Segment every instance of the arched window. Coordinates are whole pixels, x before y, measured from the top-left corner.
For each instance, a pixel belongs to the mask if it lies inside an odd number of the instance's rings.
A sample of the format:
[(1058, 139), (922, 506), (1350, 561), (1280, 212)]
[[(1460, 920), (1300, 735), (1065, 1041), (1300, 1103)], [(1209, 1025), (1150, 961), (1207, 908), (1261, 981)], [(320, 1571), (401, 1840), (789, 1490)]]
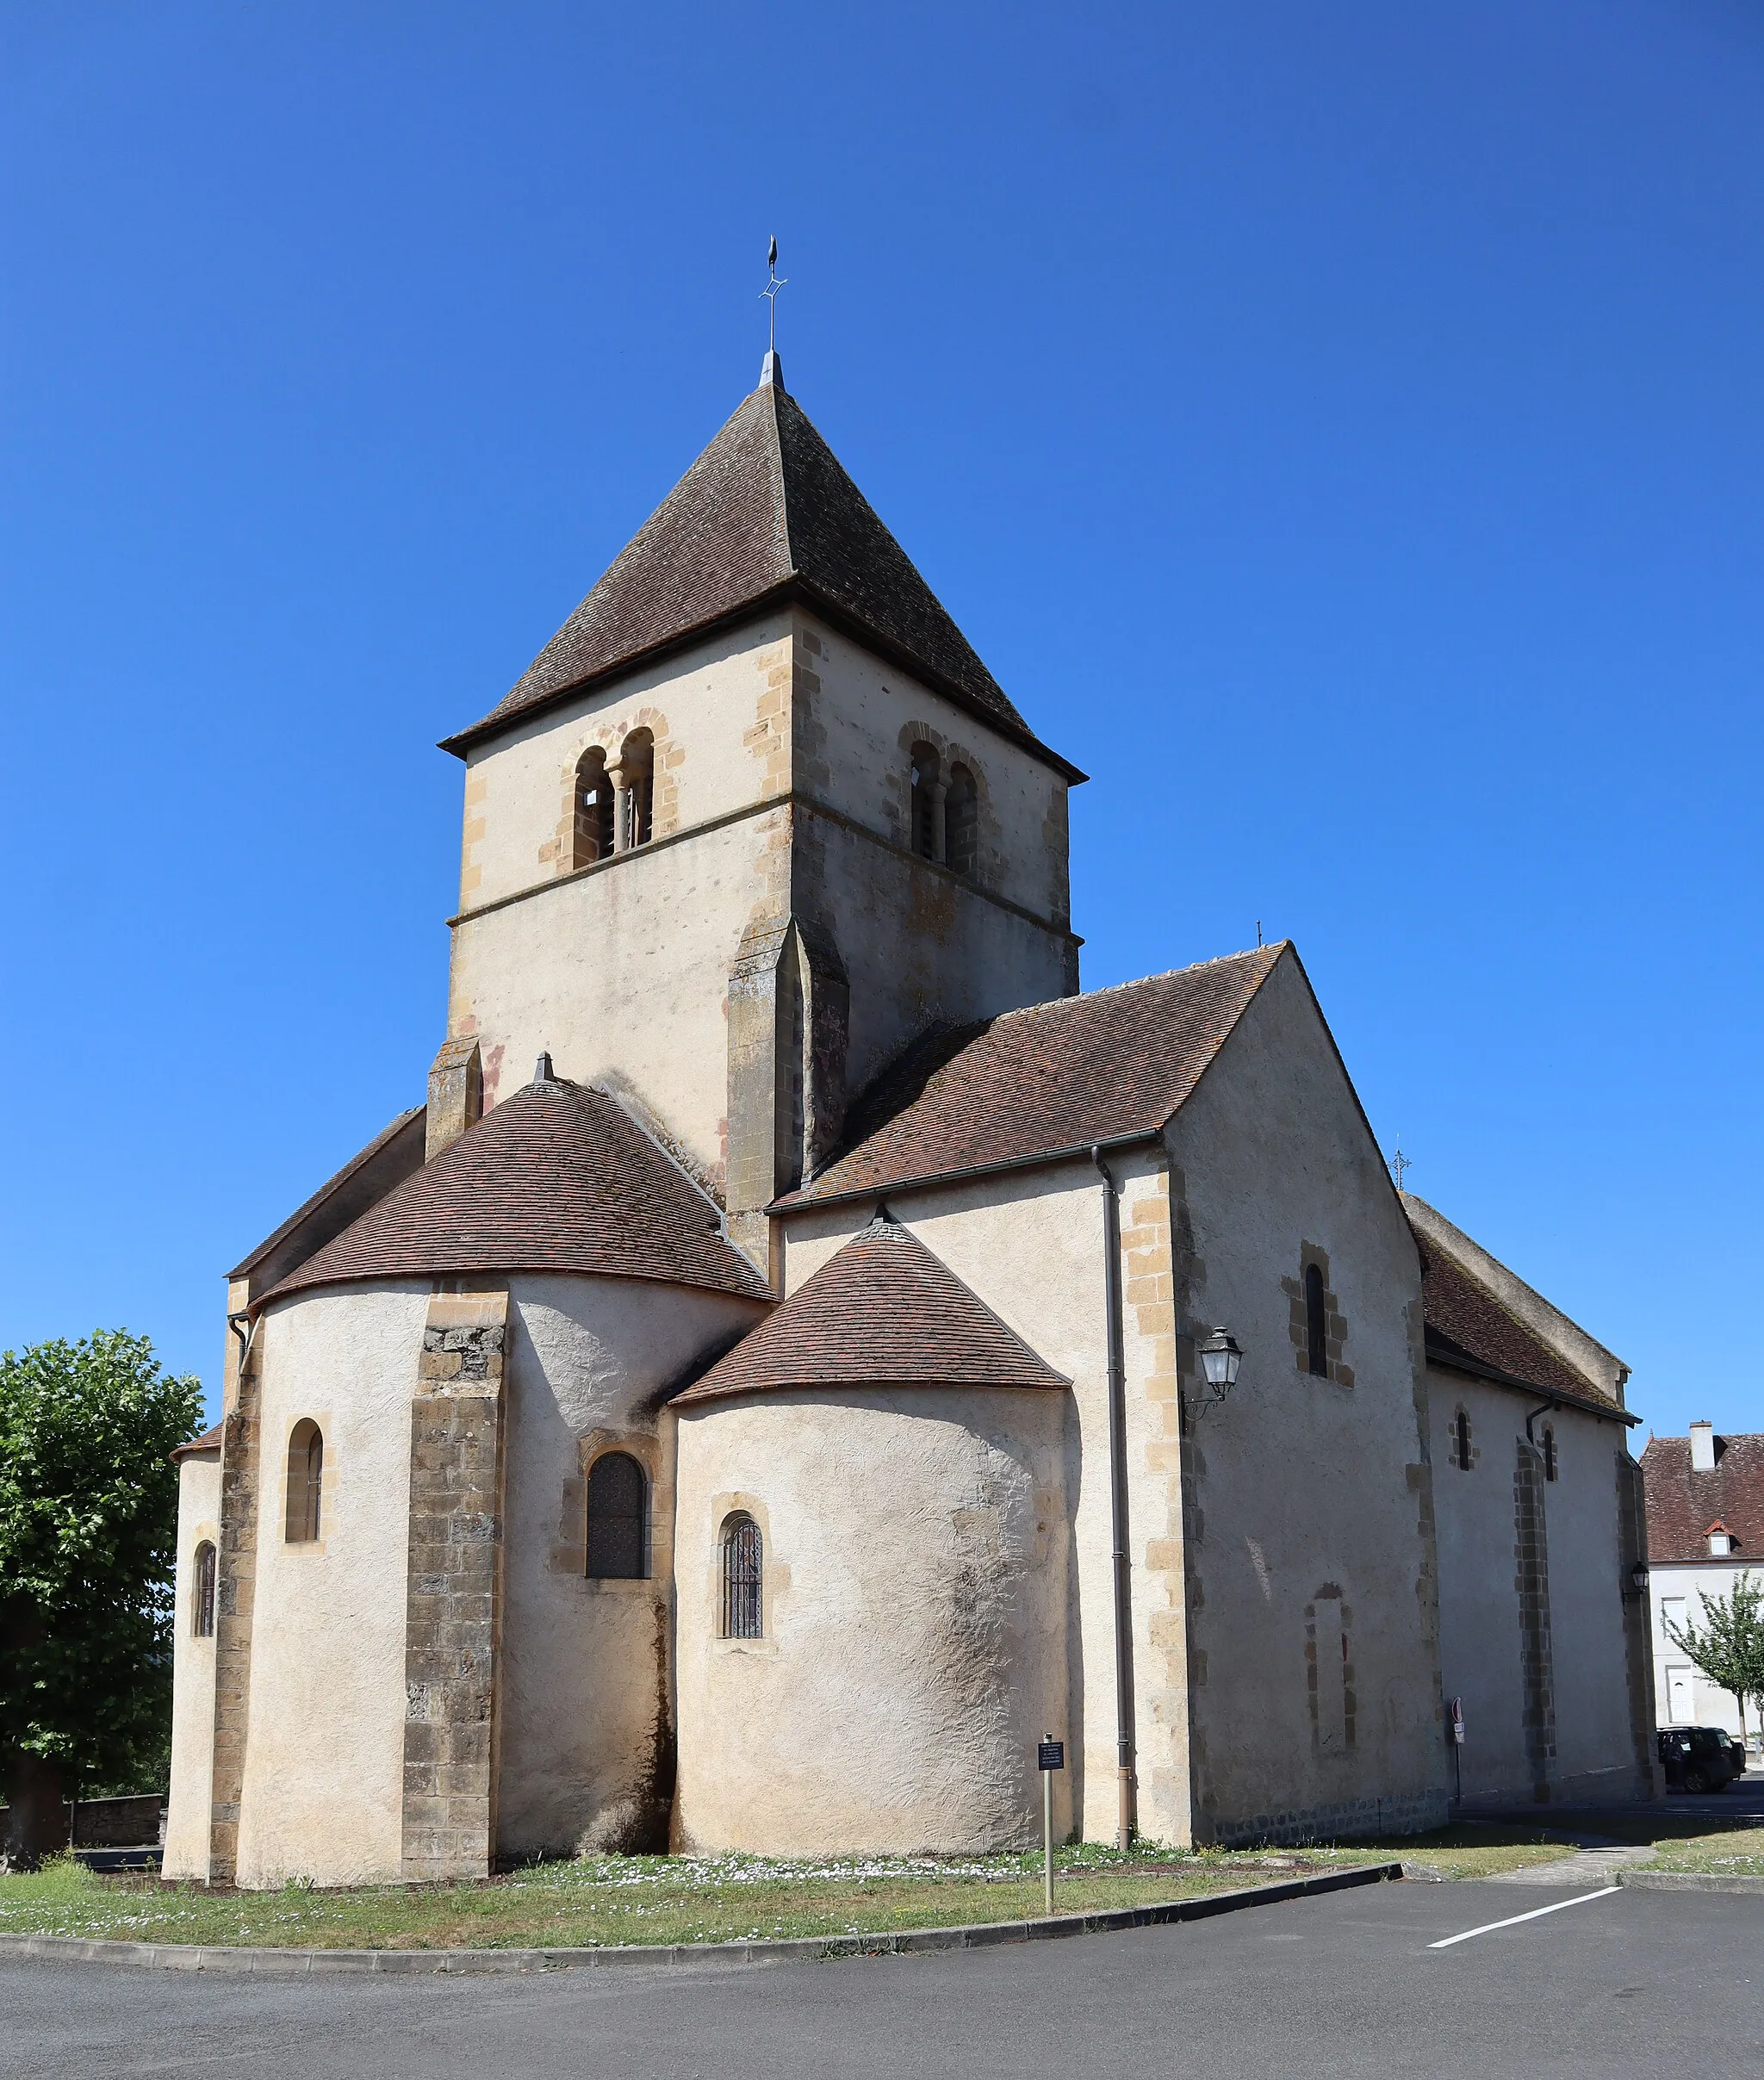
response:
[(943, 784), (938, 754), (931, 746), (922, 742), (914, 746), (911, 754), (911, 847), (922, 858), (935, 861), (943, 858)]
[(647, 1577), (646, 1484), (642, 1465), (630, 1454), (612, 1450), (596, 1458), (590, 1469), (587, 1486), (587, 1574), (590, 1579), (639, 1580)]
[(323, 1456), (323, 1437), (316, 1424), (307, 1418), (296, 1424), (290, 1436), (288, 1455), (288, 1478), (285, 1535), (288, 1543), (315, 1542), (320, 1536)]
[(575, 779), (573, 866), (581, 867), (610, 856), (613, 849), (613, 792), (604, 749), (597, 746), (584, 752), (577, 766)]
[(1314, 1262), (1306, 1266), (1304, 1276), (1307, 1370), (1313, 1375), (1327, 1377), (1326, 1314), (1323, 1276), (1320, 1266)]
[(967, 767), (957, 763), (951, 770), (945, 804), (945, 858), (953, 871), (972, 878), (978, 867), (978, 792), (973, 774)]
[(215, 1630), (216, 1549), (211, 1541), (200, 1542), (195, 1551), (192, 1574), (191, 1631), (194, 1637), (213, 1637)]
[(653, 830), (653, 786), (654, 740), (649, 729), (633, 730), (624, 740), (619, 754), (618, 778), (624, 801), (624, 828), (618, 841), (621, 851), (649, 843)]
[(734, 1512), (724, 1521), (721, 1542), (721, 1635), (727, 1638), (757, 1639), (763, 1638), (763, 1559), (761, 1535), (757, 1523), (745, 1512)]
[(1462, 1470), (1468, 1471), (1471, 1469), (1472, 1459), (1469, 1421), (1466, 1412), (1461, 1406), (1455, 1413), (1452, 1437), (1452, 1462)]
[(1557, 1456), (1556, 1439), (1553, 1426), (1546, 1425), (1542, 1431), (1543, 1460), (1546, 1481), (1553, 1482), (1557, 1479)]

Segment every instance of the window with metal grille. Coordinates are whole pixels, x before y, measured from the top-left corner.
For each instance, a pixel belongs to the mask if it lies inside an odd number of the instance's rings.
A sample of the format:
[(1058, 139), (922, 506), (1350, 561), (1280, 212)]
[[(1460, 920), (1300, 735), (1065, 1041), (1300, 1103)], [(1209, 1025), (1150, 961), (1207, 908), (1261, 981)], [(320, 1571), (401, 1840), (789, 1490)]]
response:
[(759, 1526), (747, 1512), (736, 1512), (725, 1520), (722, 1537), (722, 1637), (745, 1639), (763, 1638), (762, 1543)]
[(1307, 1358), (1307, 1371), (1314, 1376), (1327, 1376), (1326, 1317), (1323, 1277), (1320, 1266), (1314, 1263), (1306, 1265), (1304, 1280)]
[(323, 1437), (316, 1424), (308, 1419), (297, 1423), (289, 1437), (285, 1535), (288, 1543), (315, 1542), (320, 1536), (323, 1454)]
[(196, 1549), (193, 1568), (191, 1616), (191, 1632), (196, 1637), (212, 1637), (215, 1630), (216, 1549), (211, 1542), (203, 1541)]
[(629, 1454), (612, 1450), (595, 1459), (589, 1472), (587, 1491), (587, 1575), (597, 1579), (643, 1579), (646, 1575), (646, 1482), (641, 1464)]

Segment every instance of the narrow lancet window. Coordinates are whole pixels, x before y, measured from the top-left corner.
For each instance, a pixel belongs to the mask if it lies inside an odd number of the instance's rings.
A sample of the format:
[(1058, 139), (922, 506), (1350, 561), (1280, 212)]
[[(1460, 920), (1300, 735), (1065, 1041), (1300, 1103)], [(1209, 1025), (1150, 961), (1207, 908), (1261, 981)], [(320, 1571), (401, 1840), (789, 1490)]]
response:
[(763, 1556), (761, 1535), (758, 1525), (749, 1514), (738, 1511), (724, 1520), (721, 1542), (722, 1561), (721, 1633), (724, 1637), (739, 1639), (763, 1638)]
[(641, 1464), (628, 1453), (612, 1451), (597, 1457), (590, 1470), (587, 1487), (587, 1574), (589, 1578), (606, 1580), (635, 1580), (647, 1577), (646, 1482)]
[(191, 1634), (197, 1638), (213, 1637), (215, 1627), (216, 1574), (216, 1549), (211, 1541), (201, 1541), (195, 1551), (192, 1573)]
[(289, 1543), (312, 1543), (320, 1537), (322, 1519), (321, 1502), (324, 1449), (322, 1436), (316, 1423), (304, 1419), (293, 1428), (289, 1446), (285, 1537)]
[(1460, 1470), (1468, 1471), (1471, 1469), (1472, 1459), (1469, 1421), (1466, 1412), (1461, 1407), (1455, 1413), (1453, 1428), (1452, 1455), (1454, 1462)]
[(1326, 1313), (1323, 1276), (1320, 1266), (1313, 1262), (1306, 1266), (1304, 1278), (1307, 1365), (1309, 1374), (1321, 1377), (1327, 1377)]
[(1542, 1433), (1543, 1459), (1546, 1481), (1553, 1482), (1556, 1481), (1558, 1469), (1556, 1444), (1553, 1426), (1545, 1425)]

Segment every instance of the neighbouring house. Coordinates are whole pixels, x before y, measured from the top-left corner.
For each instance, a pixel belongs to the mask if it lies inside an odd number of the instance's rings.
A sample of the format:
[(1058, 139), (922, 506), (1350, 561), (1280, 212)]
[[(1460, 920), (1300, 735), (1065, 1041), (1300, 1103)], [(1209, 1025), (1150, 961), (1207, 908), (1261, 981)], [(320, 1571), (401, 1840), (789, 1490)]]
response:
[(1702, 1627), (1705, 1600), (1730, 1595), (1736, 1580), (1750, 1569), (1764, 1585), (1764, 1433), (1720, 1435), (1705, 1421), (1690, 1424), (1687, 1437), (1650, 1437), (1639, 1461), (1645, 1482), (1655, 1683), (1661, 1724), (1717, 1726), (1745, 1737), (1756, 1751), (1761, 1732), (1756, 1712), (1742, 1713), (1734, 1694), (1718, 1688), (1693, 1665), (1666, 1628)]
[(247, 1885), (456, 1877), (583, 1847), (961, 1852), (1028, 1843), (1039, 1828), (1038, 1736), (1065, 1737), (1055, 1824), (1090, 1838), (1221, 1842), (1422, 1829), (1445, 1817), (1456, 1782), (1446, 1700), (1470, 1699), (1464, 1791), (1525, 1799), (1651, 1790), (1648, 1642), (1625, 1594), (1642, 1539), (1618, 1362), (1390, 1178), (1296, 949), (1281, 943), (1085, 995), (1070, 915), (1066, 792), (1084, 776), (1032, 731), (809, 422), (768, 355), (761, 381), (497, 709), (446, 742), (465, 766), (460, 910), (452, 920), (449, 1025), (426, 1093), (232, 1273), (223, 1421), (183, 1452), (176, 1723), (166, 1873)]

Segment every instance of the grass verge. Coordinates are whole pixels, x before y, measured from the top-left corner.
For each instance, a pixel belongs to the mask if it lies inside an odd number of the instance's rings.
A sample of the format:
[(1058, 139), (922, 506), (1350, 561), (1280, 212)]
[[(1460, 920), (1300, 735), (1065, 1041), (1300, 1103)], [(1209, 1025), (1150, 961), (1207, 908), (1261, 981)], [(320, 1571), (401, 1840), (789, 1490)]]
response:
[[(64, 1860), (35, 1874), (0, 1878), (0, 1932), (212, 1946), (258, 1945), (282, 1947), (585, 1947), (853, 1934), (1034, 1918), (1043, 1911), (1040, 1857), (829, 1859), (808, 1863), (732, 1854), (717, 1858), (605, 1857), (537, 1865), (480, 1884), (319, 1890), (296, 1884), (272, 1892), (230, 1893), (134, 1877), (99, 1876)], [(1142, 1842), (1128, 1856), (1093, 1844), (1066, 1847), (1056, 1853), (1055, 1912), (1073, 1914), (1155, 1903), (1399, 1857), (1423, 1861), (1446, 1877), (1474, 1878), (1560, 1858), (1566, 1846), (1544, 1831), (1450, 1829), (1424, 1836), (1287, 1850), (1179, 1852)]]

